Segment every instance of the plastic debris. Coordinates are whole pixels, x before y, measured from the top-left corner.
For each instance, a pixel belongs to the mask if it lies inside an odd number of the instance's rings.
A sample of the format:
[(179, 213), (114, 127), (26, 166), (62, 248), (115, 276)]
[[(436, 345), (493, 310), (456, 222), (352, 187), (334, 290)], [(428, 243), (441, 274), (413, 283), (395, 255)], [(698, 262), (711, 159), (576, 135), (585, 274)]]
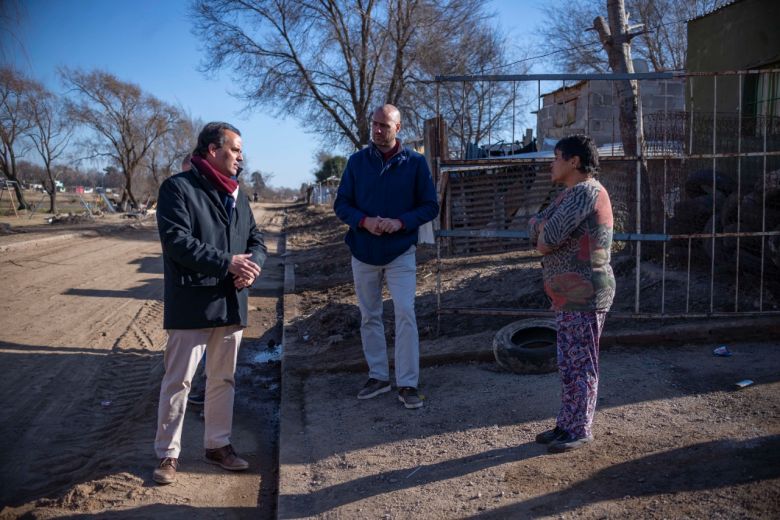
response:
[(100, 403), (102, 407), (107, 407), (111, 406), (112, 402), (111, 400), (104, 400)]
[(741, 389), (751, 385), (754, 383), (752, 380), (746, 379), (736, 383), (735, 385), (737, 389)]
[(713, 350), (713, 355), (723, 357), (728, 357), (732, 355), (732, 354), (728, 348), (728, 347), (724, 345), (719, 346)]

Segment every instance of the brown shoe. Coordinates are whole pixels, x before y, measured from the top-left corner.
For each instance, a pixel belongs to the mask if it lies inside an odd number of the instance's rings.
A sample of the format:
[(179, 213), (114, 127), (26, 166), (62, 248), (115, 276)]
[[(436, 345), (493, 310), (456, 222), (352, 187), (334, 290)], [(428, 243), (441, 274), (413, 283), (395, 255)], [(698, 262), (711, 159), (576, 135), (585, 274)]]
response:
[(224, 469), (232, 471), (240, 471), (248, 469), (249, 463), (245, 460), (237, 456), (231, 444), (215, 449), (206, 449), (204, 459), (205, 462), (212, 464), (218, 465)]
[(174, 482), (176, 477), (176, 472), (178, 468), (178, 462), (177, 458), (166, 457), (161, 460), (158, 467), (154, 470), (153, 479), (156, 483), (166, 485)]

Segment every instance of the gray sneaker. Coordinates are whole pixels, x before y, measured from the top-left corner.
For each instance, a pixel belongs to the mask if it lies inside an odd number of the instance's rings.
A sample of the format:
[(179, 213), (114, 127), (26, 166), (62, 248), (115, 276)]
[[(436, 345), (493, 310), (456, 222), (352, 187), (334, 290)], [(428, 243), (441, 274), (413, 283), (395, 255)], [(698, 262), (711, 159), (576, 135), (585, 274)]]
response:
[(412, 387), (403, 387), (399, 388), (398, 395), (400, 401), (404, 404), (405, 408), (410, 409), (414, 409), (421, 408), (423, 404), (422, 400), (418, 394), (417, 389)]
[(548, 452), (553, 453), (561, 453), (579, 449), (592, 442), (593, 438), (592, 436), (578, 437), (567, 433), (567, 434), (550, 443), (548, 447)]
[(357, 399), (369, 399), (390, 391), (391, 387), (389, 381), (381, 381), (370, 377), (362, 389), (358, 392)]

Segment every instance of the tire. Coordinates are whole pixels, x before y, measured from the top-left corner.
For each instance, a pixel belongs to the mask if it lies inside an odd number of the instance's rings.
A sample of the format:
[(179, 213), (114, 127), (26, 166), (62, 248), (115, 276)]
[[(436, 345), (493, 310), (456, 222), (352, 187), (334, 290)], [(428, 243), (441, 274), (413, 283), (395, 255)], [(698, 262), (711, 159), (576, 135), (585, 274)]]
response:
[[(740, 218), (743, 231), (760, 231), (762, 228), (762, 223), (765, 219), (767, 231), (768, 230), (780, 225), (780, 210), (769, 203), (773, 200), (768, 198), (766, 203), (762, 202), (762, 195), (758, 192), (751, 192), (743, 199)], [(765, 208), (762, 211), (764, 204)]]
[(726, 199), (721, 207), (720, 216), (720, 221), (723, 228), (735, 223), (737, 220), (737, 215), (739, 203), (739, 198), (737, 197), (737, 193), (731, 193)]
[[(780, 235), (774, 235), (767, 238), (767, 244), (768, 256), (772, 261), (776, 268), (780, 268)], [(780, 231), (780, 226), (779, 226), (773, 231)]]
[[(685, 191), (689, 199), (712, 193), (713, 173), (713, 169), (702, 169), (691, 174), (685, 181)], [(719, 172), (715, 174), (716, 190), (727, 196), (736, 189), (736, 183), (731, 177)]]
[[(727, 268), (727, 265), (720, 262), (726, 258), (733, 258), (733, 251), (734, 247), (732, 245), (732, 254), (727, 254), (728, 245), (723, 238), (718, 238), (714, 239), (715, 244), (714, 252), (716, 267)], [(701, 231), (701, 233), (712, 233), (714, 227), (715, 234), (722, 231), (719, 220), (714, 220), (711, 216), (709, 220), (705, 225)], [(705, 238), (702, 242), (702, 247), (708, 258), (712, 259), (713, 253), (713, 238)]]
[(725, 196), (717, 191), (715, 197), (708, 195), (702, 195), (694, 198), (681, 201), (676, 204), (674, 210), (674, 217), (669, 220), (667, 230), (671, 234), (680, 234), (699, 233), (702, 228), (706, 225), (711, 217), (713, 203), (717, 213), (725, 201)]
[(498, 365), (505, 370), (518, 374), (539, 374), (557, 371), (557, 347), (556, 338), (557, 334), (555, 321), (551, 319), (539, 319), (535, 318), (513, 322), (499, 330), (494, 337), (493, 346), (494, 357)]

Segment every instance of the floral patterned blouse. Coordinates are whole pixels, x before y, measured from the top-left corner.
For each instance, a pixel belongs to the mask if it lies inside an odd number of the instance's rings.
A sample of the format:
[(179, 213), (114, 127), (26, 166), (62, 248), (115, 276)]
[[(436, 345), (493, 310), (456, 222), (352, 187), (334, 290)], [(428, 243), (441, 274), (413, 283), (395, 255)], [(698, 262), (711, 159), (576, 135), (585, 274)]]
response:
[(529, 221), (529, 235), (533, 247), (537, 245), (540, 233), (543, 233), (543, 241), (552, 251), (544, 256), (542, 261), (545, 292), (551, 300), (553, 309), (557, 311), (608, 311), (611, 306), (615, 292), (615, 280), (610, 263), (610, 252), (613, 234), (613, 217), (610, 199), (606, 189), (596, 179), (590, 178), (562, 191), (553, 202)]

